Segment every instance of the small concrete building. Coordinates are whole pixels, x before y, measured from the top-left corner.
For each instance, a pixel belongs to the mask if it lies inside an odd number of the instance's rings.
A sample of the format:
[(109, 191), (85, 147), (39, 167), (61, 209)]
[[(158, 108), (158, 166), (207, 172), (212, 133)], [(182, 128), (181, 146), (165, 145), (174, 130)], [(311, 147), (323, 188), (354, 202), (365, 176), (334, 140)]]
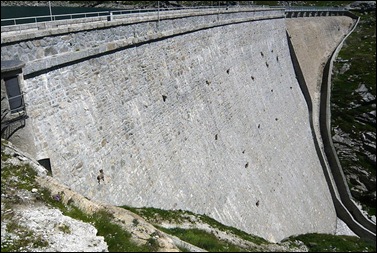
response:
[(26, 108), (23, 95), (23, 78), (22, 69), (25, 65), (25, 63), (19, 60), (8, 60), (4, 61), (1, 61), (1, 138), (7, 139), (14, 133), (19, 129), (25, 126), (25, 121), (27, 117)]

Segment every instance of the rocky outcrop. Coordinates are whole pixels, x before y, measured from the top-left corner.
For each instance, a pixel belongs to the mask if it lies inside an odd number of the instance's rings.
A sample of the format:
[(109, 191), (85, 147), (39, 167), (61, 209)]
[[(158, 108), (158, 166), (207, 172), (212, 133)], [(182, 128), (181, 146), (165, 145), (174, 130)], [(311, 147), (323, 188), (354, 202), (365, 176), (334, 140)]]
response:
[(356, 1), (346, 6), (347, 9), (354, 11), (375, 11), (376, 9), (376, 1)]

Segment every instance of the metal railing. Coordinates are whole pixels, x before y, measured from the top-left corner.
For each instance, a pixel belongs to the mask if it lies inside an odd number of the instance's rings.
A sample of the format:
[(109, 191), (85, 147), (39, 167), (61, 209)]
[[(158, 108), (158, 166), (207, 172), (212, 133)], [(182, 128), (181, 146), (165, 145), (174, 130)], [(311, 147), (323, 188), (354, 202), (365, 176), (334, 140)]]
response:
[(302, 11), (307, 12), (307, 11), (316, 12), (339, 12), (346, 11), (347, 9), (339, 7), (315, 7), (297, 6), (287, 6), (289, 7), (285, 7), (285, 11), (288, 12), (298, 12)]
[[(220, 11), (219, 9), (233, 11), (247, 8), (257, 9), (284, 9), (286, 13), (299, 12), (343, 12), (347, 10), (345, 8), (331, 7), (316, 7), (294, 6), (277, 6), (255, 5), (233, 5), (229, 6), (225, 5), (215, 5), (211, 6), (183, 7), (167, 7), (143, 9), (135, 9), (117, 10), (94, 12), (78, 13), (74, 13), (54, 15), (35, 16), (15, 18), (1, 19), (1, 27), (17, 27), (19, 31), (26, 29), (32, 29), (31, 24), (46, 23), (57, 21), (69, 21), (74, 19), (84, 23), (88, 23), (96, 21), (109, 21), (121, 16), (123, 17), (128, 15), (133, 16), (133, 14), (142, 15), (154, 14), (159, 17), (161, 12), (177, 11), (181, 12), (188, 11), (212, 10), (214, 9)], [(6, 31), (12, 31), (7, 29)]]
[(117, 10), (96, 12), (76, 13), (53, 15), (36, 16), (15, 18), (1, 19), (1, 26), (5, 26), (27, 24), (34, 23), (47, 22), (61, 20), (72, 19), (85, 18), (108, 17), (117, 15), (134, 14), (144, 14), (153, 12), (157, 13), (161, 11), (184, 10), (212, 9), (217, 8), (228, 8), (225, 6), (218, 5), (220, 6), (211, 6), (189, 7), (185, 7), (163, 8), (137, 9)]
[(84, 18), (94, 17), (107, 16), (109, 15), (109, 11), (101, 11), (103, 12), (99, 12), (77, 13), (65, 14), (55, 15), (35, 16), (29, 17), (13, 18), (5, 19), (1, 19), (1, 26), (17, 25), (33, 23), (46, 22), (52, 21), (69, 19)]
[[(12, 113), (21, 112), (19, 111), (24, 111), (25, 109), (24, 96), (24, 92), (20, 93), (22, 94), (16, 96), (10, 97), (8, 98), (9, 104), (10, 102), (11, 107), (15, 107), (13, 108), (11, 108), (10, 111)], [(20, 103), (17, 103), (18, 106), (14, 106), (14, 102), (12, 104), (11, 101), (15, 101)]]

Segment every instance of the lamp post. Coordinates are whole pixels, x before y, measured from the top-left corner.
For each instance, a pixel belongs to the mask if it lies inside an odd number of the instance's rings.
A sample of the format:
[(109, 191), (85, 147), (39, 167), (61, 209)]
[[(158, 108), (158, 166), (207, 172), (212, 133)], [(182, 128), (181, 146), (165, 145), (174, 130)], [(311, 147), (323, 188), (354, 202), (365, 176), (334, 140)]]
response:
[(160, 20), (160, 13), (159, 0), (158, 3), (158, 23)]
[(160, 16), (160, 12), (159, 1), (157, 1), (158, 5), (158, 21), (157, 26), (159, 30)]
[(51, 22), (53, 20), (52, 13), (51, 5), (51, 1), (49, 1), (49, 9)]

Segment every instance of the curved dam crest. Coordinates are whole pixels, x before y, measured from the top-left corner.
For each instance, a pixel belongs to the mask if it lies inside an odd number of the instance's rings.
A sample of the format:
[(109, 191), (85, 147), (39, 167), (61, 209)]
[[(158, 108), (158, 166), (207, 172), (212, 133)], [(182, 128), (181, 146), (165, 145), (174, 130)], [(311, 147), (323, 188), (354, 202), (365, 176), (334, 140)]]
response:
[[(63, 66), (25, 79), (24, 86), (30, 119), (28, 127), (35, 145), (37, 158), (51, 158), (53, 176), (88, 198), (116, 205), (187, 210), (209, 216), (227, 225), (235, 227), (273, 242), (279, 241), (291, 235), (307, 233), (334, 233), (336, 226), (336, 213), (312, 137), (308, 108), (295, 75), (288, 46), (285, 19), (276, 18), (231, 24), (187, 33), (133, 46), (108, 54)], [(96, 178), (100, 169), (104, 170), (106, 182), (98, 184)]]

